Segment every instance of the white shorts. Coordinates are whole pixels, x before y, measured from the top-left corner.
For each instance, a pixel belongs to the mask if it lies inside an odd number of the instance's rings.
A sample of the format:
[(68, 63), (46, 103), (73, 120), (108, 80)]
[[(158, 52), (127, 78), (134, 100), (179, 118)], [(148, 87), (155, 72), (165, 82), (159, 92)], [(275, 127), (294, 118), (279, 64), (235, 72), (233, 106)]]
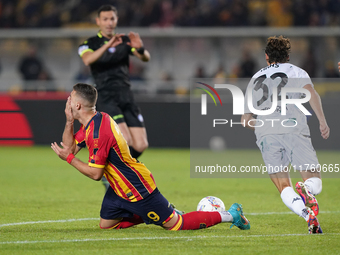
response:
[(281, 134), (279, 135), (267, 135), (262, 137), (256, 142), (261, 151), (264, 162), (267, 168), (268, 173), (272, 174), (280, 172), (291, 163), (292, 167), (297, 170), (306, 170), (317, 169), (319, 165), (316, 153), (311, 142), (311, 138), (302, 135), (292, 134)]

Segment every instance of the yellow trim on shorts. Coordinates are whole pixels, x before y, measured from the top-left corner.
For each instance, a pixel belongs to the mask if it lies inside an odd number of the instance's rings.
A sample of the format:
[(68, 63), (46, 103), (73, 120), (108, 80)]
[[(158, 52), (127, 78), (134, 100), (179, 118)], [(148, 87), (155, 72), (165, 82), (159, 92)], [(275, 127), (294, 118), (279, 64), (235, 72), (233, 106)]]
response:
[(173, 212), (167, 219), (168, 220), (163, 221), (162, 225), (163, 225), (173, 218), (174, 214)]

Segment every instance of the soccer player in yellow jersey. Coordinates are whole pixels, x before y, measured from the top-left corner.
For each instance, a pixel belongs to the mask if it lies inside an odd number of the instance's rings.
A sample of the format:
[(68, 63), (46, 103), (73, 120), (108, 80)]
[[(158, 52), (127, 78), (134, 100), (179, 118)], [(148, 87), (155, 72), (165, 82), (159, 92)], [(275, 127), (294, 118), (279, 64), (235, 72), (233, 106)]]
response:
[[(97, 91), (93, 86), (81, 83), (75, 84), (70, 96), (67, 101), (65, 110), (66, 118), (66, 123), (63, 135), (62, 149), (57, 143), (52, 143), (51, 147), (61, 159), (65, 160), (79, 171), (90, 178), (99, 181), (104, 175), (111, 184), (104, 197), (100, 214), (100, 228), (105, 229), (115, 228), (113, 229), (127, 228), (142, 223), (159, 225), (168, 230), (184, 230), (204, 228), (212, 226), (222, 222), (230, 222), (243, 230), (251, 228), (249, 222), (244, 216), (241, 205), (234, 203), (228, 211), (218, 212), (193, 212), (181, 215), (177, 214), (170, 204), (158, 190), (154, 178), (145, 165), (131, 156), (128, 145), (115, 121), (107, 114), (103, 112), (97, 112), (95, 106), (97, 98)], [(87, 164), (73, 156), (86, 145), (89, 151), (89, 159)], [(82, 124), (79, 131), (74, 135), (74, 122), (75, 118)]]

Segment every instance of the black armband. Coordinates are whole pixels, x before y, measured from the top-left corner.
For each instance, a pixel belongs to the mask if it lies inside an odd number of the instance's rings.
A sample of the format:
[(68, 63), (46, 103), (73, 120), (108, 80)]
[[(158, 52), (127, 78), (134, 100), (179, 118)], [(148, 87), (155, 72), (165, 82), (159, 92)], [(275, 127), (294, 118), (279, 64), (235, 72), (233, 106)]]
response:
[(141, 55), (143, 55), (145, 50), (144, 47), (140, 47), (142, 48), (137, 49), (137, 52)]

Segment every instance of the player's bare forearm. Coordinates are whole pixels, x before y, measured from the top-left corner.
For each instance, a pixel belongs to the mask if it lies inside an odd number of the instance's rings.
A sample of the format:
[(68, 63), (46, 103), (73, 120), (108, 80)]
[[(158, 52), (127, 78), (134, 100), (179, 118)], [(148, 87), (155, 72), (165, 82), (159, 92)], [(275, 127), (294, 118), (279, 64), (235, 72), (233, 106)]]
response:
[(314, 93), (311, 93), (311, 98), (309, 102), (319, 121), (320, 122), (326, 122), (326, 121), (322, 107), (321, 100), (321, 99), (317, 92), (315, 90)]
[[(98, 168), (92, 167), (83, 162), (77, 158), (74, 157), (71, 161), (70, 164), (74, 167), (80, 172), (86, 176), (92, 179), (97, 181), (101, 180), (102, 176), (103, 176), (104, 170), (103, 168)], [(55, 142), (51, 144), (51, 147), (55, 153), (59, 156), (59, 158), (65, 161), (67, 160), (67, 159), (70, 155), (72, 153), (70, 147), (69, 147), (63, 143), (60, 143), (62, 147), (58, 146), (59, 145)]]
[(255, 119), (251, 113), (245, 113), (247, 114), (243, 114), (241, 118), (241, 123), (245, 123), (244, 124), (243, 126), (249, 129), (254, 130), (255, 130), (255, 128), (249, 125), (249, 121), (254, 120), (255, 120)]
[(71, 123), (67, 121), (65, 125), (64, 131), (62, 136), (62, 140), (65, 145), (69, 147), (73, 154), (75, 154), (79, 151), (76, 151), (76, 143), (74, 137), (74, 128), (73, 123)]
[(103, 176), (104, 170), (103, 168), (98, 168), (92, 167), (83, 162), (77, 158), (74, 158), (71, 162), (70, 164), (74, 167), (80, 172), (86, 176), (96, 181), (97, 181), (101, 180), (102, 176)]
[(327, 124), (327, 123), (323, 110), (320, 96), (310, 84), (307, 85), (303, 87), (308, 90), (311, 94), (311, 98), (309, 102), (311, 107), (315, 113), (319, 121), (320, 127), (321, 136), (325, 139), (329, 138), (330, 130)]
[(150, 57), (150, 53), (146, 50), (145, 49), (143, 54), (139, 54), (137, 51), (137, 50), (132, 53), (138, 58), (144, 62), (146, 62), (150, 61), (151, 55)]
[(326, 121), (322, 107), (321, 100), (320, 96), (319, 95), (312, 86), (308, 84), (309, 85), (304, 86), (304, 88), (308, 90), (311, 94), (311, 98), (309, 102), (319, 121), (320, 122), (326, 122)]

